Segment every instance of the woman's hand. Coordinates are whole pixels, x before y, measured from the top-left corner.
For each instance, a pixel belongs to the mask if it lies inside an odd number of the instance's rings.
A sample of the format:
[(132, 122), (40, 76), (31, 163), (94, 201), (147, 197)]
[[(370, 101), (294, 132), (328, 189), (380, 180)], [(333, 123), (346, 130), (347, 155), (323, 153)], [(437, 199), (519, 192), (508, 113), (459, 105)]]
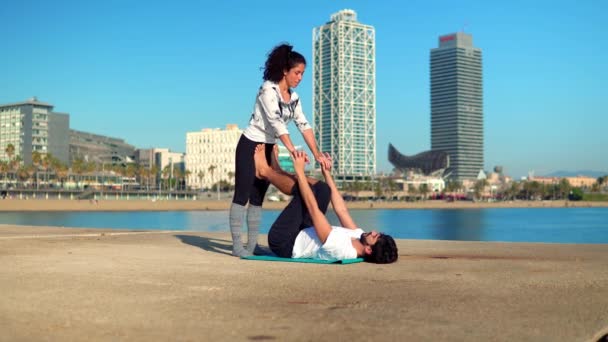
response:
[(332, 165), (333, 161), (329, 153), (325, 152), (323, 153), (319, 153), (315, 158), (320, 165), (322, 170), (327, 171), (331, 170)]

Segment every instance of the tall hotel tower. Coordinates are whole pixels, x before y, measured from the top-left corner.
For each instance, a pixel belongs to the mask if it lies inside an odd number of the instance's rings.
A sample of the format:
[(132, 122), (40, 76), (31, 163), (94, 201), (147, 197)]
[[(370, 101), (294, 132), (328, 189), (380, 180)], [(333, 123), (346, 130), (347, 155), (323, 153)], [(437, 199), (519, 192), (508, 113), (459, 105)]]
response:
[(445, 151), (449, 154), (451, 178), (456, 180), (475, 179), (484, 165), (483, 144), (483, 133), (482, 54), (481, 49), (474, 47), (471, 35), (460, 32), (439, 37), (439, 47), (431, 49), (430, 62), (431, 84), (431, 149)]
[(313, 121), (315, 136), (321, 151), (330, 153), (334, 161), (333, 172), (339, 180), (350, 180), (364, 176), (370, 176), (376, 174), (376, 146), (375, 71), (375, 27), (358, 23), (355, 11), (346, 9), (333, 14), (329, 23), (313, 29)]

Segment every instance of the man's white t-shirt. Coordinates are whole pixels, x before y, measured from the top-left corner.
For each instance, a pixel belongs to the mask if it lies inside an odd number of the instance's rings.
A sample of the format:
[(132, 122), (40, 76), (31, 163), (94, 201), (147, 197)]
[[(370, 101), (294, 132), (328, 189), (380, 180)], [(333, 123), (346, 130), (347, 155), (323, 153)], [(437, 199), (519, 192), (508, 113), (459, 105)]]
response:
[(298, 235), (295, 240), (292, 252), (292, 258), (307, 258), (327, 260), (331, 260), (335, 259), (340, 260), (357, 258), (357, 252), (352, 244), (352, 238), (359, 238), (365, 232), (361, 229), (350, 229), (336, 226), (332, 226), (332, 229), (324, 245), (322, 244), (317, 235), (314, 227), (303, 229)]

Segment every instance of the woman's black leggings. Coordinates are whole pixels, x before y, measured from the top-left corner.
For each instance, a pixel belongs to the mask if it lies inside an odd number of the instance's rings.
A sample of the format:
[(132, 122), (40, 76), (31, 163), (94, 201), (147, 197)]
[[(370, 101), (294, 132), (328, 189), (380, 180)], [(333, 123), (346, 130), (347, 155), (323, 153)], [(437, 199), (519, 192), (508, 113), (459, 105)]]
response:
[[(260, 143), (252, 141), (242, 134), (236, 147), (235, 166), (235, 190), (232, 202), (239, 205), (244, 206), (249, 202), (252, 205), (261, 206), (265, 195), (270, 183), (267, 181), (259, 179), (255, 177), (255, 168), (254, 157), (255, 147)], [(270, 166), (274, 144), (265, 144), (265, 153), (267, 162)]]

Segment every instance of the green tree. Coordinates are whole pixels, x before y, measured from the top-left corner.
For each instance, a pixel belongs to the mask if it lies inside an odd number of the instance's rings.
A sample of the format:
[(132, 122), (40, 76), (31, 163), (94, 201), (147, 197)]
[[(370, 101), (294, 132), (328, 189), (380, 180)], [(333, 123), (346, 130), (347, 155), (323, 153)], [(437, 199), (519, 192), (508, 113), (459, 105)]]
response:
[(408, 184), (408, 197), (412, 198), (412, 196), (414, 200), (417, 200), (418, 189), (412, 184)]
[(39, 187), (39, 178), (38, 171), (40, 167), (43, 156), (37, 151), (33, 151), (32, 154), (32, 164), (34, 168), (36, 177), (35, 181), (37, 190)]
[(227, 174), (229, 179), (229, 183), (230, 185), (228, 191), (230, 191), (233, 189), (235, 182), (235, 178), (234, 180), (235, 174), (235, 172), (231, 171), (230, 170)]
[[(214, 165), (210, 165), (208, 169), (209, 172), (211, 177), (212, 183), (214, 178), (213, 179), (214, 172), (217, 167)], [(219, 186), (219, 181), (216, 186), (217, 192), (218, 200), (220, 199)]]
[(583, 193), (582, 189), (578, 188), (573, 188), (570, 193), (568, 197), (569, 200), (574, 201), (578, 201), (582, 200), (583, 196)]
[(420, 185), (419, 191), (421, 195), (423, 200), (426, 200), (427, 198), (427, 196), (430, 191), (429, 187), (427, 183), (425, 183)]
[(7, 176), (9, 168), (8, 162), (0, 160), (0, 171), (3, 175), (3, 179), (5, 183), (7, 180)]
[(192, 173), (192, 171), (186, 169), (183, 173), (183, 178), (184, 190), (186, 190), (186, 188), (190, 189), (192, 187), (187, 187), (187, 179), (189, 179), (189, 178)]
[(85, 162), (82, 158), (78, 157), (72, 163), (72, 171), (76, 176), (76, 180), (77, 188), (79, 184), (82, 178), (82, 177), (86, 171), (86, 166)]
[(7, 155), (9, 159), (9, 163), (13, 158), (13, 157), (15, 154), (15, 148), (13, 144), (8, 144), (6, 148), (5, 147), (5, 152)]
[(201, 170), (197, 173), (198, 180), (199, 179), (200, 188), (202, 191), (203, 187), (203, 181), (205, 173)]
[(475, 199), (479, 199), (482, 197), (482, 193), (483, 193), (485, 189), (488, 184), (488, 181), (485, 179), (479, 179), (474, 185), (474, 193)]
[(170, 165), (167, 165), (163, 168), (162, 173), (162, 177), (164, 181), (166, 190), (168, 191), (170, 188), (170, 184), (171, 178), (170, 180), (171, 173), (171, 169)]
[(558, 187), (560, 195), (560, 198), (564, 199), (568, 198), (571, 188), (571, 186), (569, 182), (566, 178), (562, 178), (559, 183)]

